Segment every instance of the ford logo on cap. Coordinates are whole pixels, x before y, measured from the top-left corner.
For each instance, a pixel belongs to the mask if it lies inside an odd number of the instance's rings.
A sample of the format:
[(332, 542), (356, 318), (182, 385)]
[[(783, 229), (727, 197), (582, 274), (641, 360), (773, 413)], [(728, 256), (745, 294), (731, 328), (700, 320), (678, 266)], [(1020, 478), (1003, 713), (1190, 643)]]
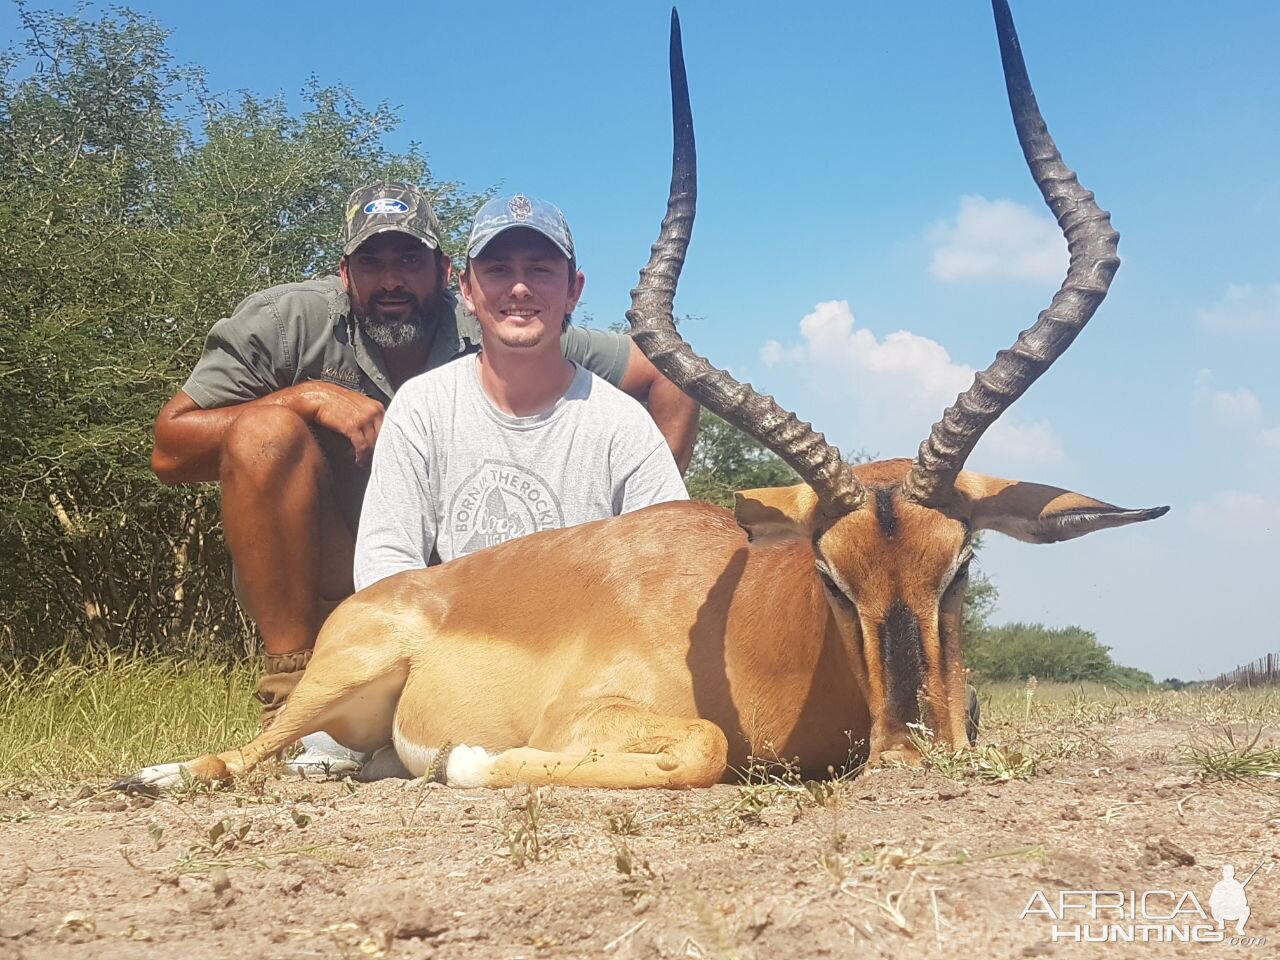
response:
[(397, 214), (409, 212), (409, 206), (401, 200), (392, 198), (380, 198), (372, 201), (363, 208), (364, 214)]

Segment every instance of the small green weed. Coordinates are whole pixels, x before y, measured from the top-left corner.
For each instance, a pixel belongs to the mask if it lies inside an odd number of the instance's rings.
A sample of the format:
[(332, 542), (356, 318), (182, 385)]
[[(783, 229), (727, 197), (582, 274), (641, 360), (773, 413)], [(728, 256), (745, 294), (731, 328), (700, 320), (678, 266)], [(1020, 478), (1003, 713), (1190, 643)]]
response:
[(843, 882), (852, 870), (858, 868), (870, 868), (881, 872), (964, 865), (980, 861), (1003, 859), (1024, 859), (1042, 863), (1047, 862), (1047, 853), (1040, 844), (975, 854), (962, 847), (951, 853), (938, 852), (934, 840), (915, 840), (897, 844), (877, 843), (869, 850), (852, 851), (847, 853), (829, 852), (818, 858), (818, 865), (837, 880)]
[(797, 813), (807, 807), (825, 807), (836, 797), (839, 784), (853, 778), (864, 766), (851, 744), (849, 758), (842, 769), (828, 768), (828, 778), (823, 780), (805, 779), (802, 774), (799, 758), (781, 758), (770, 743), (762, 746), (771, 755), (764, 757), (753, 755), (748, 758), (746, 769), (737, 770), (741, 778), (734, 808), (735, 815), (744, 823), (759, 823), (763, 812), (780, 801), (792, 804)]
[(920, 753), (922, 765), (954, 780), (975, 779), (991, 782), (1004, 782), (1012, 780), (1028, 780), (1034, 775), (1036, 767), (1035, 758), (1017, 750), (1007, 750), (992, 744), (956, 749), (934, 739), (928, 730), (918, 725), (910, 725), (912, 743)]
[(1272, 745), (1262, 745), (1263, 727), (1258, 727), (1250, 736), (1247, 732), (1239, 739), (1229, 725), (1209, 740), (1194, 739), (1182, 749), (1182, 762), (1197, 769), (1201, 778), (1215, 780), (1244, 780), (1256, 778), (1280, 779), (1280, 749)]
[(556, 838), (548, 833), (546, 811), (553, 793), (553, 788), (526, 786), (522, 794), (509, 799), (510, 815), (505, 831), (506, 853), (517, 868), (522, 868), (528, 864), (541, 862), (553, 848)]

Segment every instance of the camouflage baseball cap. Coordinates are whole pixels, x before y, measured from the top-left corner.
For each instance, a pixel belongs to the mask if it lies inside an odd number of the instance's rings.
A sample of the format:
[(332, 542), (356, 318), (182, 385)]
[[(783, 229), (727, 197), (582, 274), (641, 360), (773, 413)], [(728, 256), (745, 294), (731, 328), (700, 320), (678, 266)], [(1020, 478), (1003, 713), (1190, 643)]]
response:
[(402, 232), (419, 240), (431, 249), (439, 249), (440, 226), (428, 200), (417, 186), (405, 182), (379, 181), (355, 190), (346, 203), (346, 240), (343, 252), (348, 256), (374, 235), (389, 231)]
[(568, 224), (562, 212), (552, 204), (519, 194), (508, 197), (496, 198), (485, 203), (476, 215), (467, 245), (467, 257), (476, 257), (496, 237), (507, 230), (518, 227), (531, 229), (547, 237), (571, 261), (574, 257), (574, 244)]

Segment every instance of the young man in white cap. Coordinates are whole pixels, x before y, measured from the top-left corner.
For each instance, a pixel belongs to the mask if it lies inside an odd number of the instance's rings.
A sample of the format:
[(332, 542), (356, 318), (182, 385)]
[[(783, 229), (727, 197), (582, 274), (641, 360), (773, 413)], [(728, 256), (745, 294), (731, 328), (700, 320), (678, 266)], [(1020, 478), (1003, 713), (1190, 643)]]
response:
[(444, 562), (522, 535), (602, 518), (688, 496), (670, 450), (654, 423), (637, 402), (562, 354), (558, 342), (586, 282), (577, 267), (571, 234), (562, 213), (553, 205), (518, 194), (488, 202), (477, 215), (467, 247), (468, 261), (459, 286), (464, 304), (479, 322), (483, 347), (478, 355), (465, 357), (407, 381), (389, 406), (376, 447), (356, 544), (355, 579), (358, 590), (400, 571), (427, 566), (435, 556)]

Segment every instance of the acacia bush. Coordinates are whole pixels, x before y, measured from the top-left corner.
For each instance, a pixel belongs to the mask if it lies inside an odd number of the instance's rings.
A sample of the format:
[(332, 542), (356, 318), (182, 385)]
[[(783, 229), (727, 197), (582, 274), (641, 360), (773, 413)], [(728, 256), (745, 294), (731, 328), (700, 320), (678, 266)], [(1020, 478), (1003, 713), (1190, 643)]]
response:
[(800, 482), (795, 472), (775, 454), (709, 410), (702, 408), (699, 414), (699, 435), (686, 477), (686, 486), (692, 498), (705, 500), (732, 509), (735, 491), (753, 488), (790, 485)]
[(1120, 666), (1113, 661), (1108, 648), (1100, 643), (1092, 632), (1073, 626), (1059, 628), (1016, 622), (981, 630), (971, 637), (965, 653), (965, 663), (977, 681), (1021, 681), (1033, 675), (1039, 680), (1072, 683), (1090, 681), (1105, 683), (1124, 689), (1135, 689), (1158, 686), (1150, 674), (1131, 667)]
[(198, 69), (173, 64), (164, 30), (150, 19), (118, 7), (95, 18), (21, 9), (25, 41), (0, 57), (0, 457), (0, 659), (23, 659), (57, 647), (238, 653), (253, 644), (231, 596), (226, 552), (220, 535), (217, 490), (211, 486), (162, 487), (148, 470), (152, 422), (198, 358), (207, 329), (243, 297), (267, 286), (332, 271), (337, 261), (344, 201), (353, 187), (383, 175), (423, 184), (455, 241), (481, 197), (431, 178), (425, 154), (416, 145), (398, 153), (385, 145), (399, 118), (386, 104), (366, 108), (341, 87), (307, 84), (304, 109), (293, 115), (281, 100), (244, 93), (225, 99), (209, 92)]

